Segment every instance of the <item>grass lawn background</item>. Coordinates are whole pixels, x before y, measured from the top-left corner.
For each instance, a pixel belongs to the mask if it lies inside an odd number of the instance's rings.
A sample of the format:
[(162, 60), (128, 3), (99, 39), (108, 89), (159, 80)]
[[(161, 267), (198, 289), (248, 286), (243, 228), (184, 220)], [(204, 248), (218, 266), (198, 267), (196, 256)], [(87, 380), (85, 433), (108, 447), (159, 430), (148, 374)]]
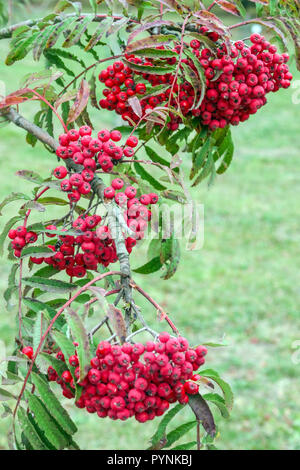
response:
[[(169, 281), (162, 281), (157, 273), (146, 277), (136, 276), (137, 281), (169, 312), (183, 334), (195, 345), (203, 341), (218, 341), (225, 335), (228, 348), (210, 349), (206, 366), (217, 370), (231, 384), (235, 394), (235, 403), (230, 420), (226, 421), (218, 419), (220, 434), (216, 442), (217, 447), (223, 449), (300, 449), (300, 408), (299, 379), (300, 365), (292, 362), (293, 342), (300, 339), (299, 316), (300, 257), (299, 204), (300, 191), (299, 154), (299, 133), (300, 105), (292, 104), (292, 95), (296, 91), (290, 88), (269, 96), (269, 104), (248, 121), (233, 130), (235, 149), (234, 160), (228, 173), (218, 178), (212, 188), (208, 190), (206, 182), (192, 192), (194, 199), (205, 206), (205, 241), (202, 251), (192, 252), (183, 251), (181, 264), (174, 278)], [(39, 144), (33, 149), (25, 143), (25, 133), (11, 125), (0, 130), (0, 168), (1, 174), (0, 196), (2, 200), (11, 191), (23, 191), (29, 193), (32, 188), (30, 183), (13, 176), (18, 169), (32, 169), (46, 177), (55, 166), (55, 159)], [(67, 405), (79, 428), (77, 440), (82, 449), (130, 449), (145, 448), (158, 421), (141, 425), (131, 420), (124, 423), (103, 420), (76, 409), (67, 400)], [(30, 56), (12, 68), (3, 65), (8, 42), (1, 42), (0, 78), (6, 85), (8, 93), (17, 89), (21, 77), (27, 73), (44, 68), (42, 63), (33, 63)], [(15, 332), (15, 312), (7, 312), (1, 297), (0, 324), (0, 338), (10, 350)], [(93, 113), (96, 128), (102, 128), (106, 124), (115, 125), (113, 114)], [(4, 257), (1, 262), (0, 283), (1, 293), (5, 288), (10, 265)], [(8, 419), (0, 421), (0, 448), (7, 448)], [(4, 210), (1, 226), (14, 214), (19, 206), (13, 203)], [(22, 106), (22, 112), (30, 117), (36, 105)], [(143, 262), (142, 255), (134, 255), (133, 265), (138, 266)], [(155, 322), (155, 312), (147, 307), (146, 316)], [(191, 417), (187, 409), (186, 416), (176, 419), (178, 424)], [(193, 439), (192, 433), (184, 438), (183, 443)]]

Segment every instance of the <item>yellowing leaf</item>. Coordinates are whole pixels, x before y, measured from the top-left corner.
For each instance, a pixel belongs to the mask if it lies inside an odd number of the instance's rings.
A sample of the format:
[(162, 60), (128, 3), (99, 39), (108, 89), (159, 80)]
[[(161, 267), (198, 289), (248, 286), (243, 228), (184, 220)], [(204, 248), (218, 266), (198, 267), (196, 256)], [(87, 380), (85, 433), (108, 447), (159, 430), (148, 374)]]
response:
[(86, 107), (87, 106), (90, 94), (90, 87), (88, 83), (84, 78), (82, 81), (78, 92), (74, 103), (70, 110), (67, 122), (67, 126), (68, 125), (73, 122), (79, 117)]

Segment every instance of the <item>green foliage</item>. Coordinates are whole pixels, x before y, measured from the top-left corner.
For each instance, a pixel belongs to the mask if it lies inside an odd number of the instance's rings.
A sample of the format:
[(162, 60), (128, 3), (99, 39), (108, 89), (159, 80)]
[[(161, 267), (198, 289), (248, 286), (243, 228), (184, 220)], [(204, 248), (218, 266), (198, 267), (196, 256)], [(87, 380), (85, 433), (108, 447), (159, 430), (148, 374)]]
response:
[(159, 191), (165, 190), (167, 188), (164, 186), (155, 179), (151, 174), (146, 171), (140, 163), (136, 162), (134, 164), (134, 168), (136, 172), (142, 179), (146, 181), (155, 189)]
[(234, 396), (233, 398), (233, 393), (230, 386), (227, 382), (223, 380), (215, 370), (211, 369), (204, 369), (206, 370), (201, 370), (201, 376), (208, 378), (215, 382), (221, 389), (223, 393), (224, 399), (225, 404), (229, 411), (232, 409)]
[(161, 241), (161, 247), (160, 258), (162, 265), (164, 265), (166, 269), (163, 278), (166, 280), (171, 278), (175, 273), (179, 264), (180, 260), (180, 245), (177, 239), (175, 237), (173, 232), (168, 238)]
[(33, 413), (34, 419), (38, 427), (41, 431), (45, 437), (56, 450), (61, 450), (68, 446), (71, 442), (71, 438), (66, 434), (62, 431), (56, 420), (52, 417), (48, 410), (48, 402), (46, 406), (41, 399), (35, 395), (27, 393), (26, 395), (30, 412)]
[(6, 306), (8, 310), (9, 309), (10, 301), (13, 294), (13, 293), (17, 291), (18, 287), (16, 280), (16, 275), (19, 268), (19, 264), (18, 263), (14, 263), (11, 268), (10, 273), (8, 277), (8, 285), (5, 291), (4, 292), (3, 296), (6, 302)]
[(174, 444), (175, 442), (181, 438), (188, 432), (193, 428), (196, 426), (197, 422), (195, 420), (190, 422), (181, 425), (169, 433), (168, 433), (167, 437), (167, 441), (165, 447), (167, 448)]
[(49, 256), (54, 252), (46, 246), (35, 246), (31, 247), (25, 247), (22, 251), (21, 259), (28, 257), (33, 256), (37, 258), (43, 258)]
[(64, 371), (68, 370), (68, 369), (65, 363), (59, 360), (55, 357), (49, 354), (45, 353), (42, 353), (41, 352), (40, 357), (48, 363), (57, 372), (60, 377)]
[(148, 274), (153, 273), (160, 270), (162, 266), (162, 263), (159, 256), (157, 256), (148, 262), (144, 265), (138, 268), (134, 269), (134, 272), (141, 274)]
[(18, 420), (21, 427), (23, 433), (30, 446), (31, 449), (38, 450), (47, 450), (48, 448), (43, 442), (40, 437), (35, 428), (29, 419), (24, 409), (23, 408), (19, 408), (18, 413)]
[(7, 222), (0, 236), (0, 256), (4, 255), (3, 254), (4, 244), (7, 238), (8, 232), (23, 218), (20, 216), (14, 216)]
[(218, 394), (214, 393), (210, 393), (208, 394), (204, 394), (203, 397), (205, 400), (210, 402), (216, 405), (218, 408), (221, 414), (224, 418), (229, 418), (230, 415), (226, 406), (225, 400)]
[(5, 198), (0, 205), (0, 215), (2, 215), (1, 211), (2, 211), (5, 206), (12, 202), (19, 200), (30, 200), (30, 197), (25, 194), (21, 193), (14, 193), (16, 192), (12, 193)]
[(63, 408), (61, 404), (52, 391), (49, 385), (37, 374), (33, 372), (32, 377), (32, 381), (36, 387), (37, 391), (44, 402), (47, 406), (47, 409), (51, 416), (56, 420), (59, 425), (67, 434), (72, 435), (78, 430), (75, 425), (64, 408)]
[(154, 448), (158, 446), (156, 445), (159, 445), (161, 441), (163, 441), (166, 435), (166, 431), (167, 427), (171, 421), (184, 407), (184, 405), (178, 404), (168, 411), (162, 419), (155, 434), (154, 434), (151, 439), (152, 447)]

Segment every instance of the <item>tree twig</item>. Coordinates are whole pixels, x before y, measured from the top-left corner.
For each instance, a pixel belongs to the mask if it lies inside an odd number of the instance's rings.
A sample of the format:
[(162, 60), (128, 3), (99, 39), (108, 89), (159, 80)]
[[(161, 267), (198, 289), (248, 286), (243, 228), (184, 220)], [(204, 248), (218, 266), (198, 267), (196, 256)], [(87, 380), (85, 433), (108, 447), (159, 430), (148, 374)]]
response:
[(45, 131), (38, 126), (32, 123), (19, 114), (14, 108), (9, 108), (9, 111), (2, 111), (2, 114), (12, 123), (35, 136), (40, 141), (48, 146), (55, 152), (59, 146), (58, 142)]
[(132, 280), (131, 285), (134, 289), (135, 289), (149, 301), (157, 310), (160, 315), (161, 319), (162, 320), (166, 320), (166, 321), (169, 325), (175, 334), (178, 335), (179, 331), (163, 309), (154, 299), (139, 286), (133, 281)]
[[(43, 21), (43, 17), (38, 19), (32, 19), (20, 22), (15, 24), (8, 27), (2, 28), (0, 31), (0, 39), (11, 38), (14, 31), (20, 27), (25, 26), (32, 27)], [(91, 15), (88, 13), (84, 13), (78, 16), (75, 12), (62, 16), (58, 16), (53, 20), (53, 24), (59, 23), (65, 19), (73, 17), (76, 19), (80, 20)], [(123, 16), (113, 16), (104, 14), (102, 15), (98, 14), (93, 18), (93, 22), (100, 22), (106, 19), (107, 17), (112, 18), (115, 20), (119, 20), (123, 18)], [(129, 22), (139, 24), (139, 21), (133, 19), (129, 19)]]

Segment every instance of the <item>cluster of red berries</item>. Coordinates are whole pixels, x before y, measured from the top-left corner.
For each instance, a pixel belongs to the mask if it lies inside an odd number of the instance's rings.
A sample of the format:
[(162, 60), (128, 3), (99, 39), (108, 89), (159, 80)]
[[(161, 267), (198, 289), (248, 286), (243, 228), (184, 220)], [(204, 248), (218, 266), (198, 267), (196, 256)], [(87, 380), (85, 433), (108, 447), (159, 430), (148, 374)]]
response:
[[(138, 199), (136, 187), (128, 186), (124, 191), (120, 191), (124, 186), (124, 182), (121, 178), (117, 178), (112, 181), (111, 185), (104, 190), (104, 196), (109, 199), (114, 199), (117, 204), (123, 209), (123, 216), (126, 223), (133, 233), (132, 236), (135, 240), (140, 240), (144, 238), (144, 232), (152, 216), (151, 210), (147, 208), (147, 206), (156, 204), (159, 198), (156, 193), (142, 194)], [(129, 245), (126, 249), (130, 249), (131, 239), (129, 237)], [(128, 240), (127, 238), (126, 244), (128, 244)]]
[[(65, 270), (70, 277), (76, 277), (81, 278), (85, 276), (87, 270), (97, 270), (99, 264), (107, 267), (109, 264), (114, 263), (118, 260), (115, 244), (111, 236), (108, 225), (100, 225), (102, 218), (98, 215), (85, 215), (77, 218), (72, 225), (75, 230), (79, 232), (77, 236), (67, 234), (59, 235), (56, 245), (47, 245), (53, 251), (53, 255), (39, 258), (31, 257), (31, 261), (35, 264), (40, 264), (44, 262), (52, 266), (61, 271)], [(126, 237), (125, 242), (127, 250), (130, 254), (137, 241), (144, 238), (144, 233), (150, 220), (152, 215), (147, 206), (152, 204), (156, 204), (159, 196), (155, 193), (143, 194), (137, 199), (137, 191), (135, 187), (131, 186), (126, 187), (124, 192), (119, 191), (124, 187), (124, 182), (121, 178), (117, 178), (112, 181), (111, 185), (104, 190), (104, 197), (108, 199), (114, 199), (117, 204), (122, 210), (125, 222), (132, 232), (131, 236)], [(50, 225), (45, 228), (50, 231), (45, 233), (47, 237), (52, 238), (57, 236), (50, 232), (58, 229), (55, 225)]]
[[(207, 126), (211, 129), (222, 128), (229, 124), (236, 125), (248, 119), (251, 114), (255, 114), (267, 102), (266, 93), (275, 92), (282, 88), (289, 88), (292, 77), (287, 64), (289, 58), (288, 54), (278, 54), (275, 46), (270, 44), (264, 37), (255, 33), (249, 38), (252, 44), (249, 48), (242, 40), (236, 42), (228, 55), (226, 44), (219, 42), (215, 56), (209, 48), (203, 48), (201, 43), (197, 39), (193, 39), (190, 43), (191, 50), (197, 59), (204, 72), (207, 87), (204, 99), (199, 108), (193, 108), (196, 99), (194, 89), (188, 81), (173, 84), (174, 78), (173, 74), (160, 75), (150, 74), (134, 71), (119, 61), (100, 73), (99, 80), (105, 83), (106, 87), (103, 92), (105, 99), (100, 100), (100, 104), (104, 109), (115, 110), (125, 120), (138, 122), (139, 118), (130, 106), (128, 99), (134, 95), (143, 95), (146, 91), (145, 83), (139, 83), (139, 75), (153, 86), (166, 83), (171, 86), (162, 93), (145, 98), (141, 97), (140, 102), (143, 112), (146, 113), (158, 106), (169, 102), (171, 106), (178, 108), (178, 101), (182, 115), (198, 116), (202, 124)], [(148, 58), (144, 59), (130, 55), (126, 55), (127, 60), (136, 64), (154, 66), (152, 59)], [(176, 130), (182, 121), (180, 116), (170, 113), (169, 129)], [(207, 35), (212, 41), (217, 42), (221, 39), (216, 32), (209, 32), (208, 28), (201, 26), (200, 32)], [(186, 64), (198, 75), (197, 69), (192, 59), (183, 59), (182, 62)], [(163, 59), (170, 64), (177, 62), (175, 58)], [(173, 50), (179, 54), (181, 47), (177, 45)]]
[(72, 159), (74, 163), (84, 167), (83, 171), (71, 174), (69, 178), (65, 179), (68, 174), (67, 169), (63, 166), (57, 167), (54, 171), (54, 176), (61, 180), (61, 190), (68, 192), (68, 197), (71, 202), (77, 202), (82, 195), (88, 194), (91, 190), (91, 182), (95, 175), (95, 171), (100, 168), (105, 172), (108, 173), (112, 170), (114, 165), (120, 163), (123, 157), (132, 158), (135, 152), (134, 149), (138, 144), (138, 139), (134, 136), (128, 137), (125, 145), (121, 146), (116, 145), (122, 138), (122, 134), (117, 130), (110, 131), (106, 129), (101, 130), (98, 134), (97, 138), (92, 138), (92, 129), (88, 126), (82, 126), (79, 130), (73, 129), (59, 137), (60, 146), (58, 147), (56, 152), (58, 157), (62, 159)]
[(8, 237), (12, 240), (11, 244), (14, 250), (14, 255), (18, 258), (20, 258), (21, 254), (22, 251), (25, 246), (29, 244), (35, 243), (38, 237), (38, 236), (35, 232), (31, 231), (27, 231), (26, 227), (22, 226), (20, 226), (15, 229), (11, 229), (8, 233)]
[[(144, 345), (140, 343), (133, 344), (113, 345), (106, 341), (100, 342), (97, 348), (96, 356), (91, 359), (91, 367), (86, 378), (78, 384), (82, 387), (82, 394), (75, 404), (79, 408), (84, 408), (90, 413), (96, 413), (101, 418), (109, 417), (114, 420), (125, 420), (134, 416), (136, 420), (142, 423), (164, 414), (169, 407), (170, 403), (178, 402), (184, 404), (188, 402), (188, 394), (198, 394), (199, 387), (196, 383), (201, 376), (193, 374), (205, 361), (207, 350), (203, 345), (191, 349), (187, 340), (183, 337), (173, 338), (167, 332), (159, 335), (158, 342), (148, 342)], [(51, 366), (48, 370), (48, 377), (50, 381), (55, 381), (60, 384), (63, 390), (63, 395), (70, 399), (74, 397), (75, 380), (79, 378), (79, 364), (78, 357), (76, 352), (69, 359), (69, 365), (73, 368), (73, 374), (67, 369), (60, 378), (57, 373)], [(55, 356), (62, 361), (66, 361), (61, 351)]]
[[(81, 231), (77, 236), (67, 234), (58, 236), (58, 239), (55, 245), (47, 245), (53, 251), (53, 255), (42, 258), (31, 257), (31, 261), (36, 264), (47, 263), (60, 271), (64, 271), (71, 277), (76, 277), (81, 278), (85, 276), (87, 270), (97, 270), (99, 264), (106, 267), (110, 264), (118, 260), (114, 242), (109, 235), (109, 231), (107, 226), (99, 226), (102, 219), (99, 215), (86, 216), (77, 218), (73, 223), (73, 227)], [(57, 230), (56, 226), (52, 225), (45, 227), (49, 230)], [(45, 232), (49, 239), (57, 235)]]

